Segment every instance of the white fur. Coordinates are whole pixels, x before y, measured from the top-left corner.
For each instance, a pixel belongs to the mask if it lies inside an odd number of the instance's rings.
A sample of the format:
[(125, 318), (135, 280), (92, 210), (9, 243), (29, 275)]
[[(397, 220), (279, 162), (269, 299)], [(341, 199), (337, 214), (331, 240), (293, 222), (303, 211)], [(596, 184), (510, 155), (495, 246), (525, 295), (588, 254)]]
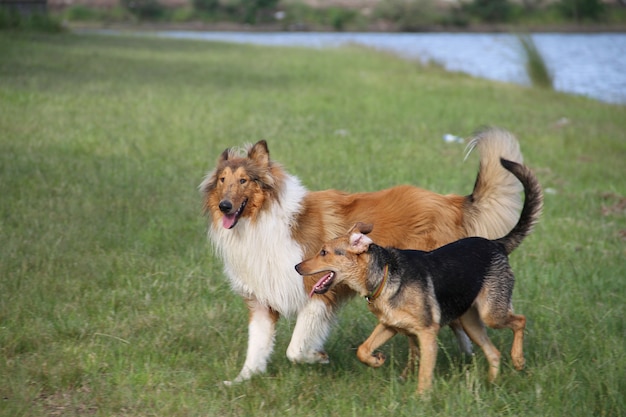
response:
[(229, 385), (249, 379), (253, 374), (265, 372), (269, 358), (273, 350), (275, 335), (275, 324), (270, 314), (269, 308), (257, 302), (250, 303), (251, 313), (251, 317), (248, 329), (249, 329), (248, 346), (246, 359), (242, 369), (238, 376), (232, 381), (224, 381), (225, 385)]
[(323, 345), (330, 331), (331, 326), (334, 320), (334, 315), (327, 305), (322, 301), (318, 299), (311, 299), (299, 313), (298, 317), (287, 352), (287, 356), (290, 361), (298, 363), (328, 363), (327, 356), (321, 356), (319, 352), (323, 350)]
[(234, 229), (225, 229), (219, 224), (212, 223), (209, 234), (219, 255), (223, 260), (233, 291), (249, 300), (251, 315), (246, 359), (240, 374), (232, 381), (224, 381), (227, 385), (249, 379), (252, 375), (264, 372), (274, 347), (275, 325), (270, 316), (269, 306), (282, 315), (289, 316), (297, 313), (298, 317), (287, 355), (291, 361), (304, 363), (327, 362), (327, 358), (319, 354), (330, 331), (333, 315), (329, 308), (321, 301), (309, 301), (305, 291), (302, 277), (295, 270), (295, 265), (303, 260), (303, 250), (292, 237), (290, 228), (301, 208), (301, 203), (307, 191), (296, 177), (287, 176), (282, 192), (276, 201), (269, 202), (270, 206), (260, 212), (255, 223), (243, 217)]
[[(514, 135), (507, 131), (499, 128), (490, 128), (478, 132), (467, 146), (466, 158), (476, 147), (480, 154), (480, 175), (476, 186), (482, 190), (483, 198), (474, 201), (474, 216), (468, 216), (466, 220), (468, 224), (468, 235), (480, 236), (491, 239), (495, 239), (505, 235), (517, 221), (522, 205), (521, 195), (523, 191), (523, 186), (514, 175), (506, 171), (500, 164), (500, 157), (523, 164), (523, 157), (517, 140)], [(485, 181), (488, 177), (489, 181)]]
[(307, 300), (302, 277), (298, 275), (293, 267), (303, 259), (303, 249), (292, 239), (290, 227), (294, 222), (296, 214), (300, 211), (302, 201), (307, 191), (295, 177), (288, 176), (281, 193), (276, 201), (269, 202), (270, 206), (260, 212), (254, 225), (246, 218), (242, 218), (234, 229), (225, 229), (219, 224), (212, 223), (209, 233), (219, 256), (223, 259), (226, 273), (235, 292), (248, 299), (256, 299), (261, 305), (270, 306), (281, 314), (288, 316), (297, 312), (303, 307)]

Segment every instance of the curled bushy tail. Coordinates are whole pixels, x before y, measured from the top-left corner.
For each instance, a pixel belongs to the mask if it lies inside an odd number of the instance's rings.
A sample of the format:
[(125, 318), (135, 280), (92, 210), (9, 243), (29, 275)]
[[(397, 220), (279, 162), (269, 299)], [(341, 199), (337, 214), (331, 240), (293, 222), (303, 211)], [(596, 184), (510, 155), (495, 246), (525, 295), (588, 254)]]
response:
[(518, 219), (522, 204), (522, 185), (515, 176), (504, 168), (500, 162), (501, 158), (523, 164), (523, 159), (518, 142), (514, 135), (503, 129), (491, 127), (482, 129), (475, 133), (468, 145), (468, 155), (475, 148), (480, 154), (480, 166), (472, 194), (466, 197), (465, 212), (463, 223), (466, 236), (479, 236), (491, 239), (500, 238), (513, 228)]
[(506, 236), (496, 240), (504, 246), (507, 254), (509, 254), (520, 245), (522, 241), (527, 235), (531, 233), (533, 228), (538, 221), (542, 211), (543, 203), (543, 195), (541, 187), (537, 179), (530, 169), (524, 165), (501, 158), (501, 164), (517, 178), (523, 184), (525, 197), (524, 204), (518, 223), (514, 227)]

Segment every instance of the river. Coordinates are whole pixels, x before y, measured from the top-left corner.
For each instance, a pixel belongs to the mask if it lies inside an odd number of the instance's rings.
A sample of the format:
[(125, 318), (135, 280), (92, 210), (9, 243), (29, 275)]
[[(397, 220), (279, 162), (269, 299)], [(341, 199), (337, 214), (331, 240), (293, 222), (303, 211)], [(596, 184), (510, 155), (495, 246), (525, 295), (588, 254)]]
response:
[[(274, 46), (301, 46), (317, 48), (339, 47), (348, 43), (354, 43), (391, 52), (407, 59), (438, 63), (447, 70), (466, 73), (476, 77), (525, 85), (531, 84), (525, 72), (524, 56), (518, 38), (512, 34), (461, 33), (341, 33), (287, 32), (261, 33), (239, 32), (160, 31), (150, 34), (163, 37), (256, 44)], [(626, 104), (626, 33), (572, 34), (538, 33), (530, 35), (552, 74), (554, 87), (558, 91), (585, 96), (608, 103)]]

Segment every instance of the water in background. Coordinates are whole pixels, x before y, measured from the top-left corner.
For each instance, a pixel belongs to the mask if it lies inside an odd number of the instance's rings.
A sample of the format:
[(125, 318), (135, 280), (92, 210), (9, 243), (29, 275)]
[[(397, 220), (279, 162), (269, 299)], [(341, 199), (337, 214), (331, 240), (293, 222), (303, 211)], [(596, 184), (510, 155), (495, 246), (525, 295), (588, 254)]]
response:
[[(168, 31), (152, 33), (158, 36), (279, 46), (302, 46), (318, 48), (335, 47), (350, 43), (355, 43), (392, 52), (409, 59), (415, 59), (425, 62), (433, 61), (443, 66), (446, 70), (463, 72), (478, 77), (526, 85), (530, 84), (525, 69), (524, 57), (518, 39), (511, 34), (429, 33), (412, 34), (404, 33), (302, 33), (279, 32), (271, 33)], [(626, 34), (562, 34), (546, 33), (531, 35), (553, 76), (554, 88), (559, 91), (582, 95), (611, 103), (626, 104)]]

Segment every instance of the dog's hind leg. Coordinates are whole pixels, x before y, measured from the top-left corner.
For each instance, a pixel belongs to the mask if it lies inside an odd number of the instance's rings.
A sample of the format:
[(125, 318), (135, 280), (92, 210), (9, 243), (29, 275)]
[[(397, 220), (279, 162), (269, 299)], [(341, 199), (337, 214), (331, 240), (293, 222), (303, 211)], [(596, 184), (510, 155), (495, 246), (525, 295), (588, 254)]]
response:
[(523, 342), (526, 319), (524, 315), (517, 315), (510, 311), (509, 314), (507, 326), (513, 330), (514, 336), (511, 353), (512, 361), (514, 366), (517, 370), (521, 370), (525, 367), (525, 362), (523, 350)]
[(375, 350), (395, 335), (397, 331), (383, 324), (379, 323), (368, 338), (360, 345), (357, 351), (357, 356), (360, 361), (372, 367), (379, 367), (383, 365), (386, 359), (384, 354), (381, 352), (374, 353)]
[(486, 293), (478, 297), (476, 303), (481, 320), (488, 326), (493, 329), (510, 328), (514, 334), (514, 338), (511, 351), (511, 356), (514, 367), (518, 370), (524, 369), (525, 361), (523, 351), (523, 343), (526, 318), (522, 315), (514, 314), (511, 301), (514, 279), (513, 273), (507, 261), (504, 260), (499, 263), (500, 270), (492, 276), (488, 277), (489, 280), (485, 286)]
[(514, 367), (518, 370), (522, 370), (525, 366), (525, 362), (523, 350), (523, 343), (526, 320), (525, 316), (516, 314), (513, 313), (512, 309), (509, 309), (504, 318), (496, 318), (486, 315), (483, 320), (487, 326), (496, 329), (500, 329), (506, 327), (510, 328), (514, 332), (514, 337), (511, 352), (511, 356)]
[(289, 360), (295, 363), (329, 363), (328, 355), (324, 352), (323, 347), (329, 332), (335, 316), (333, 309), (321, 300), (311, 299), (302, 309), (298, 314), (296, 323), (289, 346), (286, 353)]
[(499, 371), (501, 354), (488, 337), (485, 326), (481, 320), (475, 307), (471, 307), (460, 319), (464, 329), (472, 341), (481, 347), (490, 365), (489, 374), (489, 381), (493, 382), (497, 378)]
[(238, 376), (232, 381), (224, 381), (224, 384), (231, 385), (251, 378), (252, 375), (265, 372), (269, 358), (273, 350), (275, 334), (275, 325), (279, 317), (279, 313), (253, 299), (248, 299), (246, 302), (250, 312), (248, 331), (249, 331), (247, 353), (244, 365)]

